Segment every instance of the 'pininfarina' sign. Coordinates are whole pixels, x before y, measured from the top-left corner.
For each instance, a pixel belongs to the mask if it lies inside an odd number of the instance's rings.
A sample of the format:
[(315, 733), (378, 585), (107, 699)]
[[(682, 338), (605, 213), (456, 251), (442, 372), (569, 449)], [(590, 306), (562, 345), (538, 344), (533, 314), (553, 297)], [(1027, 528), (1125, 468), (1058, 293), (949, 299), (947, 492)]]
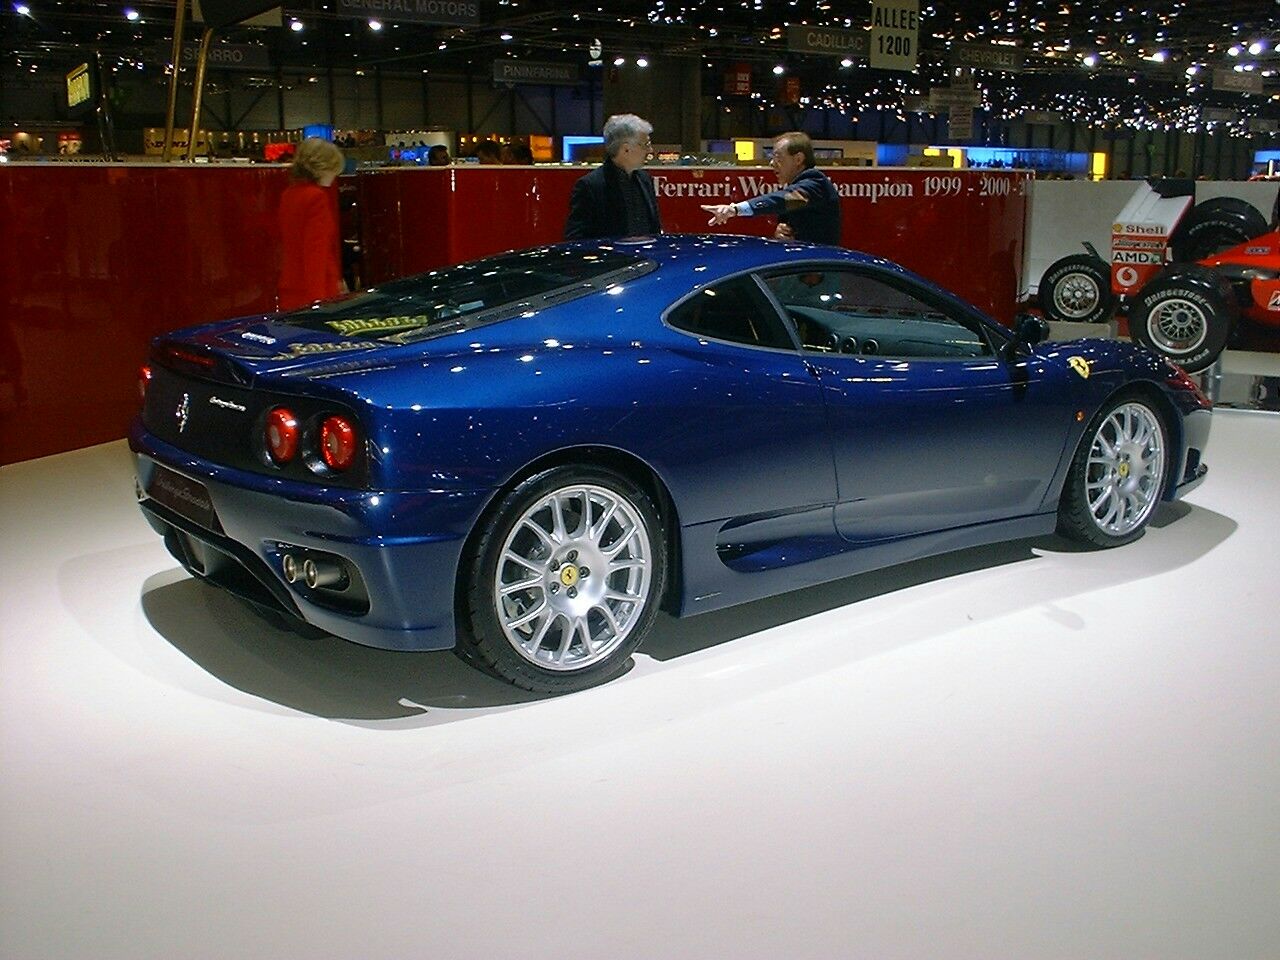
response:
[(577, 65), (564, 63), (526, 61), (511, 59), (493, 61), (493, 75), (495, 83), (514, 84), (538, 84), (573, 85), (579, 82), (580, 77)]

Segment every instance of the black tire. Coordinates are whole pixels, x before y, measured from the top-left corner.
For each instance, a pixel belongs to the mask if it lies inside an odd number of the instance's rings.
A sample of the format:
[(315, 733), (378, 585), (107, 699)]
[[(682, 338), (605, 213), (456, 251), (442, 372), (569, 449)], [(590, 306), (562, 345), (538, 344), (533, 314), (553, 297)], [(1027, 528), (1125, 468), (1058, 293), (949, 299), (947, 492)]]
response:
[(1129, 313), (1130, 334), (1134, 339), (1191, 372), (1201, 371), (1215, 362), (1228, 342), (1235, 324), (1238, 308), (1229, 288), (1221, 278), (1209, 269), (1196, 266), (1174, 267), (1158, 276), (1143, 288)]
[(1252, 204), (1235, 197), (1218, 197), (1203, 202), (1192, 208), (1175, 229), (1170, 241), (1171, 256), (1175, 263), (1188, 263), (1198, 261), (1230, 247), (1249, 241), (1267, 231), (1266, 219)]
[[(527, 690), (561, 695), (601, 684), (624, 672), (659, 610), (666, 581), (667, 547), (660, 513), (649, 495), (629, 479), (604, 467), (569, 465), (548, 469), (526, 479), (505, 495), (492, 513), (461, 570), (467, 579), (460, 590), (468, 623), (460, 635), (458, 653), (465, 660), (485, 666), (505, 680)], [(627, 539), (624, 563), (647, 551), (648, 581), (635, 611), (624, 602), (611, 607), (609, 598), (594, 598), (590, 591), (631, 591), (631, 571), (610, 570), (606, 560), (592, 560), (593, 569), (578, 565), (597, 545), (585, 535), (602, 519), (606, 509), (584, 492), (589, 489), (605, 500), (612, 495), (620, 504), (603, 524), (618, 523), (617, 538), (609, 542), (607, 529), (600, 534), (600, 543), (612, 547)], [(504, 557), (507, 547), (546, 568), (518, 575), (542, 584), (501, 597), (500, 583), (525, 568)], [(536, 537), (525, 520), (529, 512), (553, 494), (561, 495), (563, 517), (559, 536), (551, 507), (547, 506), (549, 527), (536, 522), (552, 538)], [(588, 606), (592, 598), (599, 601), (579, 616), (581, 627), (555, 605)], [(507, 630), (539, 607), (547, 611), (524, 625), (511, 631), (527, 648), (519, 649)], [(625, 533), (624, 517), (643, 527), (643, 539)], [(594, 647), (593, 624), (606, 633)], [(514, 622), (504, 627), (500, 607)], [(582, 491), (574, 514), (571, 496)], [(557, 651), (563, 649), (560, 666), (555, 666)], [(583, 538), (573, 539), (574, 531), (583, 531)], [(586, 662), (574, 667), (573, 658)], [(584, 510), (590, 520), (581, 522)]]
[(1062, 258), (1051, 265), (1041, 278), (1037, 295), (1043, 312), (1048, 319), (1058, 322), (1072, 322), (1101, 323), (1110, 319), (1114, 311), (1116, 301), (1110, 285), (1110, 272), (1108, 266), (1097, 258), (1086, 253)]
[[(1106, 404), (1091, 421), (1071, 462), (1059, 505), (1058, 532), (1066, 537), (1098, 547), (1107, 548), (1125, 544), (1140, 536), (1158, 507), (1162, 498), (1170, 464), (1169, 431), (1163, 417), (1152, 402), (1135, 394), (1122, 394)], [(1130, 498), (1141, 501), (1141, 509), (1134, 508), (1130, 526), (1119, 531), (1108, 529), (1105, 520), (1113, 498), (1103, 498), (1096, 512), (1092, 504), (1103, 497), (1109, 482), (1122, 489), (1131, 484), (1131, 491), (1122, 498), (1127, 505)], [(1145, 417), (1159, 451), (1159, 463), (1155, 465), (1149, 444), (1116, 444), (1117, 422), (1123, 423), (1125, 411), (1133, 411), (1131, 422), (1138, 422), (1138, 416)], [(1111, 473), (1113, 479), (1108, 481), (1107, 459), (1124, 463), (1123, 477), (1118, 466)], [(1107, 456), (1108, 448), (1117, 450), (1114, 459)], [(1150, 470), (1132, 464), (1151, 464)]]

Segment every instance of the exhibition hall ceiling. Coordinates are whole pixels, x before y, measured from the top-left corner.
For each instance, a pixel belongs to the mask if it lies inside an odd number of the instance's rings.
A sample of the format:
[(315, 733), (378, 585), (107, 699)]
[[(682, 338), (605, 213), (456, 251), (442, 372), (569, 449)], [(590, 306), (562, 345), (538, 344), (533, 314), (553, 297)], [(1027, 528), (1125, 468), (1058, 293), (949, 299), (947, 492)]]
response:
[[(699, 3), (652, 0), (587, 4), (532, 0), (450, 0), (427, 4), (453, 23), (426, 23), (405, 10), (421, 5), (397, 0), (289, 0), (283, 6), (278, 27), (229, 29), (224, 40), (262, 48), (256, 77), (228, 72), (213, 82), (249, 86), (275, 79), (276, 71), (347, 69), (492, 79), (496, 59), (570, 65), (580, 77), (654, 68), (670, 57), (700, 57), (704, 63), (703, 93), (727, 95), (726, 72), (751, 72), (750, 95), (765, 105), (778, 97), (778, 85), (791, 78), (786, 94), (805, 107), (833, 107), (854, 113), (869, 109), (911, 109), (911, 98), (956, 81), (957, 52), (965, 45), (981, 45), (1010, 55), (975, 73), (982, 106), (1007, 117), (1029, 109), (1054, 110), (1071, 120), (1185, 125), (1194, 123), (1206, 106), (1236, 109), (1243, 116), (1275, 116), (1280, 109), (1280, 31), (1275, 0), (1129, 0), (919, 0), (919, 29), (915, 71), (872, 70), (863, 53), (839, 54), (839, 36), (866, 38), (872, 15), (872, 0), (757, 0)], [(5, 0), (6, 73), (58, 72), (87, 49), (101, 49), (118, 73), (132, 71), (137, 80), (163, 78), (166, 45), (172, 36), (176, 0)], [(801, 25), (836, 30), (835, 55), (800, 53), (792, 27)], [(1224, 71), (1241, 80), (1235, 89), (1221, 77)]]

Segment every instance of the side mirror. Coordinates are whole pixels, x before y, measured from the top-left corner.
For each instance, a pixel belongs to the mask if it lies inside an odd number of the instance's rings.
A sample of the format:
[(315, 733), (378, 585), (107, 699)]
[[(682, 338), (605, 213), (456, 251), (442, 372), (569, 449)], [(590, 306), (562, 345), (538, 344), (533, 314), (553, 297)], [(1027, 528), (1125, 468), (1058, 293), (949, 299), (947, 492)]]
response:
[(1020, 354), (1026, 352), (1033, 346), (1044, 341), (1049, 337), (1050, 331), (1048, 322), (1043, 318), (1027, 313), (1022, 313), (1016, 317), (1013, 329), (1013, 335), (1006, 345), (1005, 350), (1006, 357), (1010, 359), (1016, 358)]

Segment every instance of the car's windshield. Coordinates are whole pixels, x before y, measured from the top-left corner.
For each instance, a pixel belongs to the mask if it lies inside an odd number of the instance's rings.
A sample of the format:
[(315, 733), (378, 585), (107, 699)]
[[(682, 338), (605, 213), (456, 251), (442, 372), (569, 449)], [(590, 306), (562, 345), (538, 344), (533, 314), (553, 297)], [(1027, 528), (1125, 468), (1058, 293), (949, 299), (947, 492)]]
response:
[(602, 279), (645, 262), (641, 257), (604, 250), (535, 248), (444, 268), (409, 278), (380, 284), (356, 295), (293, 313), (286, 320), (292, 325), (340, 336), (364, 339), (405, 340), (429, 334), (434, 328), (458, 326), (465, 318), (538, 300), (558, 291), (588, 290)]

